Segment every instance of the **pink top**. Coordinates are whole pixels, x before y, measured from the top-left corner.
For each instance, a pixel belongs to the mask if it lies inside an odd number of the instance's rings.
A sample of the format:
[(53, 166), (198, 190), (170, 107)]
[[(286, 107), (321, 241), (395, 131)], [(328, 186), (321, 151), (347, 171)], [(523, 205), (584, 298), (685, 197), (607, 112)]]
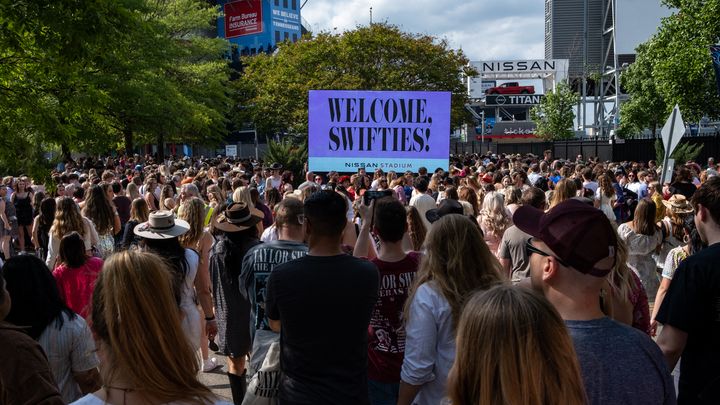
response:
[(95, 257), (90, 257), (83, 266), (76, 268), (70, 268), (64, 264), (55, 268), (53, 275), (57, 282), (60, 294), (66, 303), (68, 307), (85, 318), (89, 317), (90, 311), (90, 303), (96, 280), (103, 265), (103, 260)]

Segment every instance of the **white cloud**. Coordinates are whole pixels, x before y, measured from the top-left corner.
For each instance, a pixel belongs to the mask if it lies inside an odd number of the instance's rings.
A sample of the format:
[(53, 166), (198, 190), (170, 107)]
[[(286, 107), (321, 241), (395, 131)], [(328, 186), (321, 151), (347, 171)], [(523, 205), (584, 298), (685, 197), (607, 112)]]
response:
[(544, 2), (539, 0), (506, 0), (502, 1), (474, 0), (459, 1), (455, 0), (436, 1), (426, 0), (401, 1), (395, 0), (309, 0), (302, 10), (303, 17), (307, 20), (314, 31), (342, 31), (352, 29), (359, 25), (367, 25), (370, 20), (370, 7), (372, 7), (373, 21), (393, 24), (408, 32), (427, 34), (440, 38), (446, 38), (452, 48), (461, 48), (471, 60), (481, 60), (534, 58), (542, 59), (544, 55)]
[[(393, 24), (408, 32), (426, 34), (447, 39), (452, 48), (461, 48), (471, 60), (530, 59), (544, 59), (544, 0), (312, 0), (308, 0), (302, 11), (303, 16), (310, 24), (314, 31), (342, 31), (352, 29), (359, 25), (368, 25), (370, 18), (369, 10), (372, 6), (374, 21)], [(648, 39), (656, 30), (661, 17), (670, 14), (670, 10), (662, 6), (659, 0), (624, 0), (618, 3), (618, 47), (621, 52), (630, 52), (640, 43)]]

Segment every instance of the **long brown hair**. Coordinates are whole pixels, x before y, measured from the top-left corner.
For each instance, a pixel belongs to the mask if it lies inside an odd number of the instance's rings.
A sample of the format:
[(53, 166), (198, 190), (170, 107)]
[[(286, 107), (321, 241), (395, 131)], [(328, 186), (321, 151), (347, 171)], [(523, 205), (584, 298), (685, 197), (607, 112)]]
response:
[(112, 232), (114, 224), (114, 219), (115, 212), (113, 207), (107, 197), (106, 193), (100, 185), (95, 185), (91, 187), (88, 197), (86, 198), (83, 210), (84, 215), (93, 222), (99, 235), (103, 235)]
[(462, 313), (457, 332), (457, 355), (448, 379), (448, 392), (453, 404), (474, 405), (581, 405), (587, 403), (579, 365), (572, 341), (561, 318), (555, 309), (545, 298), (530, 290), (506, 285), (502, 285), (475, 294), (469, 299)]
[(450, 214), (442, 217), (434, 223), (425, 241), (426, 251), (412, 286), (405, 308), (405, 319), (409, 318), (409, 306), (412, 302), (418, 287), (427, 282), (433, 282), (435, 286), (448, 302), (452, 310), (453, 328), (457, 326), (462, 307), (473, 290), (486, 289), (493, 285), (502, 281), (501, 274), (501, 265), (489, 249), (482, 236), (478, 227), (467, 217), (456, 214)]
[(184, 247), (197, 250), (197, 245), (202, 237), (204, 231), (205, 207), (203, 201), (198, 198), (193, 197), (183, 203), (180, 218), (188, 222), (190, 226), (189, 231), (179, 237), (180, 244)]
[(601, 175), (599, 182), (599, 187), (601, 191), (606, 197), (611, 198), (616, 194), (615, 187), (614, 189), (612, 178), (606, 173)]
[(78, 232), (81, 236), (85, 237), (85, 229), (83, 219), (79, 207), (71, 197), (62, 197), (57, 204), (54, 221), (52, 227), (54, 236), (60, 239), (65, 235), (73, 231)]
[(653, 201), (645, 198), (639, 200), (637, 207), (636, 206), (634, 217), (632, 221), (632, 227), (635, 232), (644, 235), (653, 236), (658, 229), (655, 220), (656, 207)]
[(472, 206), (473, 212), (473, 216), (478, 216), (478, 198), (477, 194), (471, 187), (465, 186), (461, 186), (458, 190), (459, 199), (467, 202)]
[(131, 204), (130, 215), (129, 220), (133, 220), (139, 223), (148, 221), (149, 215), (149, 209), (147, 203), (144, 199), (140, 198), (138, 199), (132, 200)]
[(407, 211), (408, 232), (412, 243), (413, 250), (417, 251), (421, 250), (427, 235), (427, 230), (424, 223), (421, 218), (418, 210), (412, 206), (408, 206)]
[(181, 315), (173, 295), (171, 273), (164, 261), (158, 256), (150, 253), (130, 250), (114, 254), (105, 262), (94, 289), (92, 303), (92, 328), (107, 353), (109, 364), (104, 369), (103, 381), (110, 386), (119, 374), (136, 391), (151, 398), (156, 398), (163, 403), (189, 400), (199, 404), (210, 402), (214, 396), (210, 390), (197, 379), (199, 364), (188, 340), (181, 327)]

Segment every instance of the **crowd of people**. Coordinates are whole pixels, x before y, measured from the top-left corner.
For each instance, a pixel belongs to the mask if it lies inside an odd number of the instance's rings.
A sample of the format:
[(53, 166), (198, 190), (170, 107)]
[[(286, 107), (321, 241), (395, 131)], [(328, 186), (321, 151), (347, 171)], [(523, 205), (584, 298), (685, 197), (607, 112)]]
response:
[(45, 183), (21, 175), (2, 178), (0, 195), (0, 404), (226, 404), (198, 379), (200, 374), (222, 368), (213, 353), (225, 355), (228, 383), (234, 404), (625, 404), (720, 404), (720, 277), (713, 264), (720, 256), (720, 178), (715, 162), (680, 164), (664, 183), (655, 162), (601, 162), (594, 158), (555, 159), (549, 150), (543, 155), (451, 155), (448, 170), (328, 172), (291, 173), (278, 163), (218, 157), (156, 160), (151, 156), (85, 158), (61, 163)]

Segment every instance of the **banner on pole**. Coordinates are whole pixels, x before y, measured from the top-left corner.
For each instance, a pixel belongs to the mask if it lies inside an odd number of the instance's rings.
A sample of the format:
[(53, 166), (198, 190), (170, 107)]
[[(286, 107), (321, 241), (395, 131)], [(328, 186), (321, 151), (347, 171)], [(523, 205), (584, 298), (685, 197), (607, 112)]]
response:
[(451, 92), (379, 91), (354, 91), (310, 90), (309, 95), (309, 151), (308, 158), (310, 171), (326, 171), (353, 172), (360, 168), (416, 172), (418, 168), (424, 166), (431, 171), (437, 168), (448, 169), (449, 160)]
[(716, 83), (717, 87), (718, 95), (720, 95), (720, 45), (714, 45), (710, 47), (710, 51), (712, 58), (714, 68), (716, 77)]

